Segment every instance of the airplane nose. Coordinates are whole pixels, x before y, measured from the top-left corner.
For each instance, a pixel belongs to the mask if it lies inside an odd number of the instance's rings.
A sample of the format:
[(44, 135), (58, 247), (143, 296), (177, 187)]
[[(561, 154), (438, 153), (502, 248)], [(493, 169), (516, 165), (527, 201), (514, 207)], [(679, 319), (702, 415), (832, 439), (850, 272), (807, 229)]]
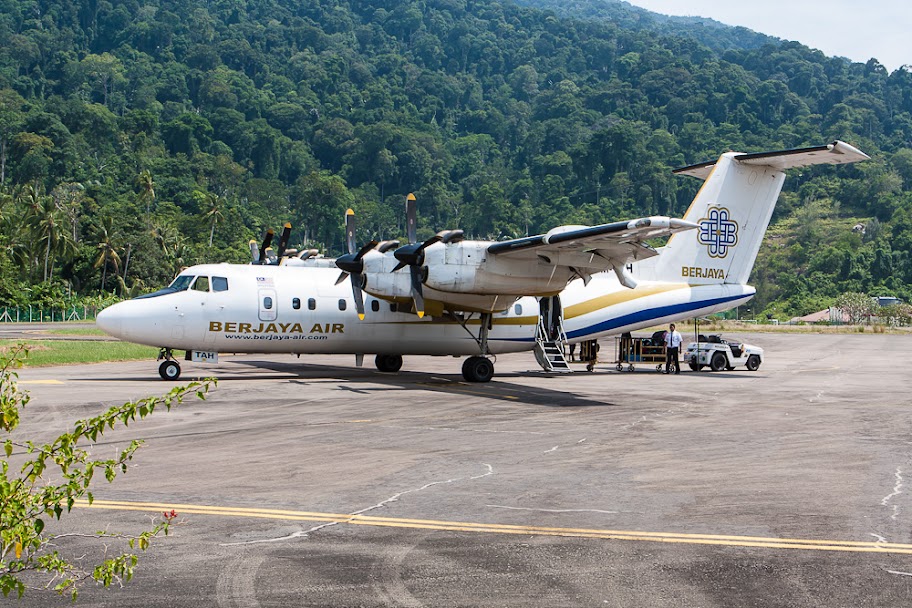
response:
[(116, 337), (121, 337), (123, 324), (123, 303), (119, 303), (108, 307), (99, 312), (96, 317), (96, 325), (106, 333)]

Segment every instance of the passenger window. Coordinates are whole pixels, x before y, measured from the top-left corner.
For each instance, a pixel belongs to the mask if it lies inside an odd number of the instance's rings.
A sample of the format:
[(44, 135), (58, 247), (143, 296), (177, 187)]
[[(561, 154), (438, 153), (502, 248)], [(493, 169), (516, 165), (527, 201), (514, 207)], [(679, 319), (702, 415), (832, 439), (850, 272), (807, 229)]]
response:
[(379, 301), (374, 299), (371, 303), (371, 308), (373, 312), (379, 312), (380, 306)]
[(520, 304), (516, 304), (514, 307), (514, 311), (516, 315), (521, 315), (522, 313), (522, 305)]
[(203, 292), (209, 292), (209, 278), (206, 276), (198, 276), (193, 286), (193, 290)]
[(397, 307), (395, 303), (390, 303), (390, 312), (397, 312)]
[(347, 303), (345, 299), (340, 299), (338, 302), (338, 306), (340, 311), (345, 311), (347, 307)]
[(226, 277), (212, 276), (212, 291), (217, 292), (222, 292), (228, 290), (228, 281)]
[(264, 309), (269, 310), (271, 310), (273, 306), (273, 301), (272, 297), (267, 296), (263, 298), (263, 303)]
[(310, 298), (309, 300), (308, 298), (308, 309), (312, 311), (316, 309), (316, 302), (314, 298)]
[(300, 298), (295, 297), (297, 298), (293, 298), (292, 303), (293, 309), (298, 311), (301, 307), (301, 302)]

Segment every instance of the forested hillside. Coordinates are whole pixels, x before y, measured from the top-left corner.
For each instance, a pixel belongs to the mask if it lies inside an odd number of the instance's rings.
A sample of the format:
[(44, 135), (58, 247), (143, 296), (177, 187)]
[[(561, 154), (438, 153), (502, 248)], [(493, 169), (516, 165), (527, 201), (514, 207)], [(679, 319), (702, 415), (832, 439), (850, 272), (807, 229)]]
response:
[(413, 190), (419, 199), (421, 236), (452, 226), (484, 239), (519, 236), (567, 223), (598, 223), (642, 215), (683, 213), (699, 184), (695, 179), (672, 177), (670, 168), (711, 159), (729, 148), (752, 151), (814, 145), (842, 138), (872, 155), (873, 161), (849, 167), (819, 167), (789, 178), (755, 273), (759, 307), (785, 315), (809, 312), (845, 291), (868, 291), (912, 299), (912, 73), (902, 69), (890, 74), (875, 61), (855, 65), (790, 42), (710, 48), (694, 38), (604, 19), (579, 20), (498, 0), (352, 1), (283, 0), (211, 1), (0, 0), (0, 243), (0, 303), (58, 300), (65, 294), (133, 293), (165, 284), (182, 265), (205, 261), (245, 261), (248, 240), (291, 220), (294, 246), (303, 242), (337, 254), (343, 247), (342, 216), (348, 206), (358, 212), (360, 239), (400, 236), (404, 195)]

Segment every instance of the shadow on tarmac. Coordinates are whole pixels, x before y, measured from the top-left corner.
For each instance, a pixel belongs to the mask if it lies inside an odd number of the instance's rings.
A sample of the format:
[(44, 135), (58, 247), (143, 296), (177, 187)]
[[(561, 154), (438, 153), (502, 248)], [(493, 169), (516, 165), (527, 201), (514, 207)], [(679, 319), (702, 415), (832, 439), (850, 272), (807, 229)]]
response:
[[(294, 362), (290, 363), (262, 360), (230, 361), (230, 367), (221, 366), (207, 374), (184, 374), (175, 384), (213, 377), (217, 377), (220, 384), (253, 380), (277, 380), (297, 383), (305, 386), (311, 382), (339, 381), (337, 390), (366, 395), (389, 391), (420, 390), (451, 395), (475, 396), (505, 402), (550, 407), (606, 407), (617, 406), (612, 402), (577, 394), (567, 389), (572, 383), (563, 382), (560, 390), (526, 386), (521, 383), (523, 378), (544, 377), (540, 372), (516, 372), (498, 373), (490, 383), (468, 383), (458, 374), (439, 374), (404, 371), (393, 373), (384, 373), (368, 367), (358, 368)], [(150, 369), (150, 376), (131, 376), (76, 378), (70, 380), (85, 382), (140, 382), (152, 380), (156, 371)], [(518, 384), (509, 380), (519, 380)]]

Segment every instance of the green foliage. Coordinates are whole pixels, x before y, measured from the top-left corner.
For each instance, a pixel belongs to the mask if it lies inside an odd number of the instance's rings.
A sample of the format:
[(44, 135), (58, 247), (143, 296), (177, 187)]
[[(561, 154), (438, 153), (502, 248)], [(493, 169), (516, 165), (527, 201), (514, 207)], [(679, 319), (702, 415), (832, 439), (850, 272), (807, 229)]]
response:
[[(165, 0), (150, 8), (103, 2), (91, 10), (62, 0), (43, 1), (40, 16), (25, 0), (9, 0), (0, 21), (0, 229), (0, 304), (23, 303), (33, 285), (56, 285), (68, 293), (130, 295), (166, 284), (181, 267), (200, 262), (245, 260), (247, 241), (290, 220), (295, 226), (290, 247), (323, 246), (329, 255), (343, 251), (342, 217), (351, 205), (371, 237), (400, 235), (402, 198), (410, 191), (419, 195), (421, 229), (463, 228), (471, 236), (497, 238), (543, 232), (559, 224), (604, 222), (651, 214), (682, 215), (699, 183), (670, 176), (671, 167), (708, 160), (731, 148), (750, 151), (817, 144), (826, 139), (842, 138), (866, 150), (875, 160), (852, 167), (815, 167), (789, 178), (774, 220), (785, 223), (798, 216), (781, 252), (768, 242), (761, 254), (771, 268), (757, 270), (758, 306), (797, 311), (846, 290), (882, 289), (912, 299), (912, 225), (912, 155), (906, 145), (912, 135), (912, 74), (903, 68), (891, 74), (875, 61), (858, 65), (788, 42), (702, 20), (663, 18), (620, 3), (525, 0), (519, 5), (494, 0), (398, 2), (251, 0), (240, 10), (229, 2)], [(850, 226), (881, 224), (856, 244)], [(818, 259), (821, 247), (834, 249)]]
[[(13, 594), (20, 597), (29, 589), (50, 588), (61, 594), (69, 594), (75, 601), (81, 582), (91, 579), (105, 586), (131, 579), (139, 557), (133, 551), (147, 549), (151, 539), (161, 534), (167, 534), (176, 512), (164, 513), (160, 521), (137, 536), (129, 537), (111, 532), (98, 532), (93, 535), (98, 541), (96, 548), (101, 554), (89, 572), (82, 564), (88, 557), (75, 558), (61, 554), (55, 541), (65, 535), (57, 525), (52, 533), (46, 529), (46, 521), (63, 519), (80, 501), (93, 502), (91, 487), (97, 473), (110, 483), (120, 474), (127, 472), (129, 463), (142, 442), (135, 439), (109, 459), (94, 458), (90, 446), (108, 431), (151, 415), (158, 408), (170, 409), (195, 393), (201, 400), (214, 384), (214, 379), (173, 388), (167, 395), (129, 402), (109, 409), (100, 415), (75, 422), (72, 430), (43, 445), (14, 435), (29, 397), (17, 387), (15, 370), (29, 353), (22, 345), (0, 358), (0, 427), (8, 436), (3, 442), (4, 455), (0, 461), (0, 591), (6, 596)], [(113, 539), (121, 539), (130, 551), (111, 557), (107, 556), (107, 546)]]
[(875, 313), (876, 305), (874, 299), (865, 293), (851, 292), (847, 292), (838, 296), (833, 305), (847, 315), (851, 324), (859, 324), (864, 323)]

